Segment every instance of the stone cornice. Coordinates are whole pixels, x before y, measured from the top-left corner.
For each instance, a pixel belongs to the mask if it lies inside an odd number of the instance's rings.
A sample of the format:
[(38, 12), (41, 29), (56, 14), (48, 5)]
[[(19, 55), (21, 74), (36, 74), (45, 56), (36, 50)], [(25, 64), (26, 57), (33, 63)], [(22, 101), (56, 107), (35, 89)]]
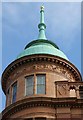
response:
[(40, 106), (41, 108), (41, 106), (44, 107), (51, 107), (56, 109), (56, 108), (60, 107), (64, 107), (77, 108), (83, 108), (83, 99), (76, 99), (76, 97), (72, 98), (74, 97), (68, 98), (52, 98), (48, 97), (50, 98), (46, 97), (35, 97), (31, 98), (27, 98), (16, 102), (12, 104), (5, 109), (4, 110), (2, 113), (3, 118), (6, 118), (12, 116), (12, 114), (16, 114), (15, 113), (20, 111), (24, 109), (28, 109), (28, 108)]
[(6, 93), (5, 89), (6, 91), (6, 83), (8, 78), (13, 71), (17, 68), (25, 64), (39, 62), (43, 62), (44, 61), (52, 63), (57, 63), (57, 64), (66, 68), (75, 76), (76, 81), (82, 81), (82, 79), (81, 75), (78, 70), (73, 64), (66, 60), (57, 56), (42, 54), (38, 54), (40, 55), (32, 55), (23, 57), (14, 61), (10, 64), (8, 66), (4, 71), (2, 75), (2, 88), (4, 92), (5, 93)]

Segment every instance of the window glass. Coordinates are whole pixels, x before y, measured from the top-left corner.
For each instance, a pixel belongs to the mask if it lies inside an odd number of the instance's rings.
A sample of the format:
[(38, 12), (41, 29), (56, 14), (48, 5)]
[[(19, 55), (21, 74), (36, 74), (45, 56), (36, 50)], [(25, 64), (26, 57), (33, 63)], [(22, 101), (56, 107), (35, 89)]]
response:
[(45, 80), (46, 76), (44, 74), (40, 75), (42, 74), (35, 76), (37, 77), (36, 82), (36, 94), (45, 94)]
[(45, 75), (37, 75), (37, 84), (45, 84)]
[(14, 83), (12, 87), (13, 89), (13, 94), (12, 98), (12, 102), (13, 104), (16, 100), (17, 88), (17, 83), (18, 82)]
[(34, 82), (34, 76), (28, 76), (26, 79), (26, 95), (32, 95), (33, 94)]

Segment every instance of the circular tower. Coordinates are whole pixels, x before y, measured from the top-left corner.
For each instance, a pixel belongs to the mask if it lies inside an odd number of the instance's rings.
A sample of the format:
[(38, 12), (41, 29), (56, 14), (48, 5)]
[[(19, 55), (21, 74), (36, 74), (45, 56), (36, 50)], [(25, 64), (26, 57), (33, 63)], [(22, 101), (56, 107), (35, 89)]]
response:
[(6, 96), (6, 108), (3, 110), (2, 115), (2, 120), (9, 119), (7, 120), (14, 118), (32, 120), (46, 120), (50, 118), (55, 120), (58, 119), (62, 119), (60, 120), (67, 118), (71, 119), (80, 118), (80, 120), (83, 116), (82, 111), (83, 113), (83, 85), (82, 78), (77, 68), (70, 62), (66, 56), (59, 48), (56, 44), (51, 41), (47, 40), (45, 33), (46, 26), (44, 22), (44, 8), (42, 5), (40, 12), (41, 17), (40, 18), (40, 23), (38, 26), (39, 30), (39, 34), (38, 39), (33, 41), (26, 45), (26, 46), (22, 52), (17, 56), (17, 59), (10, 64), (8, 66), (4, 71), (2, 75), (2, 88)]

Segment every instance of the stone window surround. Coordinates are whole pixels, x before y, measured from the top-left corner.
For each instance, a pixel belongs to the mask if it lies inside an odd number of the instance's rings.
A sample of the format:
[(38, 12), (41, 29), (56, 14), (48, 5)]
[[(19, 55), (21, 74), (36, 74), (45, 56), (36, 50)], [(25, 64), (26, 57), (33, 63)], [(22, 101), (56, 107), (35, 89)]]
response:
[(17, 100), (13, 101), (13, 88), (16, 83), (16, 98), (17, 96), (17, 92), (18, 84), (16, 80), (11, 86), (12, 86), (12, 88), (11, 93), (12, 91), (11, 103), (17, 102), (15, 101)]

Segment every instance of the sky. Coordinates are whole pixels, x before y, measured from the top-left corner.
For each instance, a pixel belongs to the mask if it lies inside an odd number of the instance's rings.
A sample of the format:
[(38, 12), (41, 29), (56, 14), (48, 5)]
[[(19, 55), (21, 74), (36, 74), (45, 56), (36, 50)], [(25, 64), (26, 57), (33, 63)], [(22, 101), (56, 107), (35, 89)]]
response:
[[(78, 69), (81, 73), (81, 2), (3, 2), (2, 5), (2, 12), (1, 11), (0, 14), (0, 18), (2, 18), (2, 21), (0, 21), (0, 27), (2, 24), (2, 44), (0, 44), (0, 50), (2, 47), (2, 71), (0, 74), (0, 76), (5, 69), (11, 62), (15, 60), (19, 53), (21, 53), (26, 45), (33, 40), (36, 40), (38, 37), (38, 33), (39, 33), (38, 29), (38, 25), (40, 20), (40, 6), (43, 4), (45, 8), (45, 23), (47, 27), (46, 28), (46, 35), (47, 39), (52, 41), (58, 45), (61, 51), (63, 51), (66, 55), (71, 63), (73, 63)], [(4, 109), (5, 105), (5, 96), (2, 90), (0, 85), (0, 94), (2, 94), (2, 98), (3, 102), (0, 102), (0, 104), (2, 104), (2, 107), (0, 107), (0, 112)], [(1, 14), (1, 12), (2, 13), (2, 17)]]

